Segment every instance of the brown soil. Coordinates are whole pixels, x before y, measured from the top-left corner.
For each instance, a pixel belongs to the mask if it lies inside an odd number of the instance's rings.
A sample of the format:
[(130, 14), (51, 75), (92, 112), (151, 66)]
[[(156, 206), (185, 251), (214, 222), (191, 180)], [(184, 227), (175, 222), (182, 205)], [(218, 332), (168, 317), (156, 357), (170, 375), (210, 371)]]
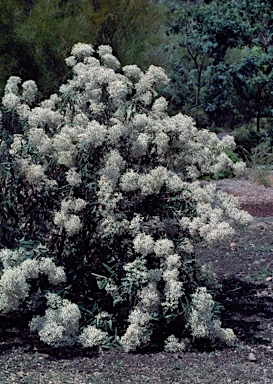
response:
[[(0, 316), (0, 383), (50, 384), (69, 383), (87, 384), (100, 383), (106, 384), (115, 383), (169, 383), (224, 384), (228, 383), (251, 384), (273, 384), (273, 233), (273, 188), (265, 188), (233, 181), (231, 193), (237, 194), (243, 207), (251, 211), (254, 205), (257, 218), (247, 229), (237, 229), (236, 234), (216, 248), (210, 249), (201, 244), (197, 247), (197, 260), (201, 263), (210, 263), (218, 275), (222, 287), (219, 291), (216, 300), (225, 308), (221, 315), (223, 327), (232, 327), (237, 336), (237, 343), (235, 347), (209, 352), (202, 352), (192, 349), (186, 352), (173, 354), (161, 353), (129, 354), (118, 350), (93, 353), (78, 349), (68, 351), (54, 350), (45, 346), (23, 330), (17, 320)], [(220, 181), (217, 186), (224, 189), (228, 188), (226, 181)], [(249, 360), (251, 352), (255, 355), (256, 361)], [(242, 192), (243, 185), (248, 189)], [(255, 194), (255, 199), (249, 199)]]
[(238, 200), (240, 204), (241, 208), (247, 211), (255, 217), (273, 217), (273, 176), (271, 174), (264, 177), (263, 181), (268, 187), (246, 179), (226, 179), (220, 180), (215, 182), (217, 189), (221, 189), (225, 191), (234, 195)]

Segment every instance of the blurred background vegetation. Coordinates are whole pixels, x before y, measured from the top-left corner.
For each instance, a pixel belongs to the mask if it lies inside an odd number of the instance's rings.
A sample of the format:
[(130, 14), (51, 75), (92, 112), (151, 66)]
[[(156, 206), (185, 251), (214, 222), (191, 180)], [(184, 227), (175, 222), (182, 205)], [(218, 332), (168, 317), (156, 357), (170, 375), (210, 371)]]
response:
[(169, 86), (161, 91), (170, 102), (170, 114), (179, 111), (194, 117), (199, 128), (207, 128), (216, 132), (232, 132), (237, 142), (239, 154), (244, 158), (244, 149), (250, 151), (267, 137), (272, 141), (273, 133), (273, 4), (271, 0), (167, 0), (67, 0), (1, 0), (0, 7), (0, 92), (2, 96), (6, 80), (12, 75), (18, 75), (24, 80), (31, 79), (36, 81), (39, 89), (39, 97), (44, 98), (57, 91), (59, 86), (70, 76), (70, 69), (63, 63), (75, 43), (109, 44), (123, 65), (137, 64), (144, 70), (151, 64), (158, 65), (164, 68), (171, 80)]

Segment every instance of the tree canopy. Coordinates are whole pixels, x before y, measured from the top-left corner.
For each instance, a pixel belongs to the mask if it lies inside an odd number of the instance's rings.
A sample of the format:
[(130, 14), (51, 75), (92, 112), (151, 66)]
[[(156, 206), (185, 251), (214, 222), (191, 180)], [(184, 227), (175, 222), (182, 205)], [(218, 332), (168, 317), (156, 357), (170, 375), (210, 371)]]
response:
[(200, 126), (208, 125), (225, 126), (235, 124), (239, 125), (256, 117), (257, 130), (259, 130), (261, 117), (272, 117), (272, 111), (270, 107), (273, 101), (272, 94), (272, 65), (273, 7), (271, 2), (249, 1), (228, 2), (219, 0), (219, 1), (172, 2), (169, 8), (169, 33), (176, 36), (173, 48), (173, 73), (172, 80), (173, 86), (170, 93), (170, 97), (176, 107), (187, 112), (193, 109), (196, 119)]

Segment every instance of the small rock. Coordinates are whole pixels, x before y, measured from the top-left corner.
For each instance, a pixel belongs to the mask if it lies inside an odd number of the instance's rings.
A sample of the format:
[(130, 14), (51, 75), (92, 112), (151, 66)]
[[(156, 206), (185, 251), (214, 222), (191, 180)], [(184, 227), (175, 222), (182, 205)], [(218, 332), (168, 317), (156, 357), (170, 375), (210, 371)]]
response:
[(257, 359), (253, 352), (250, 352), (249, 357), (248, 355), (248, 360), (252, 362), (256, 362), (257, 360)]
[(269, 292), (265, 290), (261, 291), (261, 296), (266, 297), (264, 296), (268, 296)]
[(268, 277), (264, 280), (268, 282), (272, 280), (272, 276)]
[(22, 378), (25, 374), (24, 373), (23, 371), (19, 371), (15, 373), (17, 374), (16, 375)]
[(40, 354), (40, 357), (38, 358), (43, 359), (48, 359), (49, 357), (49, 355), (47, 354)]

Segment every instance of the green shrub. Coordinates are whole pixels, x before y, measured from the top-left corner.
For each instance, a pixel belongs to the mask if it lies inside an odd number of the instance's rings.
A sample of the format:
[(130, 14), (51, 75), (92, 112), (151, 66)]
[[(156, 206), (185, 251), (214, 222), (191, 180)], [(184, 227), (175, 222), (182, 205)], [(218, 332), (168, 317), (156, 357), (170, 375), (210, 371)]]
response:
[(19, 77), (11, 77), (7, 82), (3, 104), (1, 159), (2, 204), (0, 209), (2, 229), (0, 258), (3, 266), (0, 283), (0, 307), (3, 312), (18, 311), (18, 315), (32, 314), (30, 329), (38, 333), (42, 341), (53, 346), (68, 346), (79, 343), (85, 347), (122, 345), (127, 352), (156, 343), (163, 348), (166, 339), (167, 350), (180, 349), (184, 346), (183, 338), (206, 339), (212, 342), (234, 343), (234, 334), (229, 330), (223, 330), (213, 312), (214, 305), (212, 296), (195, 276), (194, 243), (203, 238), (211, 247), (233, 232), (232, 223), (248, 224), (250, 216), (239, 209), (235, 199), (209, 184), (202, 186), (197, 180), (227, 169), (239, 172), (245, 167), (243, 163), (233, 163), (224, 151), (234, 149), (234, 138), (227, 136), (221, 141), (209, 130), (197, 130), (192, 118), (180, 114), (170, 117), (167, 113), (167, 101), (157, 97), (156, 87), (164, 86), (168, 80), (162, 68), (152, 66), (144, 73), (135, 65), (126, 66), (121, 69), (109, 46), (100, 46), (96, 52), (88, 44), (76, 44), (66, 62), (73, 70), (73, 78), (60, 87), (59, 93), (35, 106), (36, 84), (31, 81), (22, 83)]
[(236, 145), (236, 152), (242, 159), (247, 160), (247, 153), (251, 153), (251, 150), (261, 143), (264, 139), (265, 137), (265, 133), (258, 132), (254, 129), (251, 127), (246, 126), (242, 126), (234, 131), (234, 138)]

